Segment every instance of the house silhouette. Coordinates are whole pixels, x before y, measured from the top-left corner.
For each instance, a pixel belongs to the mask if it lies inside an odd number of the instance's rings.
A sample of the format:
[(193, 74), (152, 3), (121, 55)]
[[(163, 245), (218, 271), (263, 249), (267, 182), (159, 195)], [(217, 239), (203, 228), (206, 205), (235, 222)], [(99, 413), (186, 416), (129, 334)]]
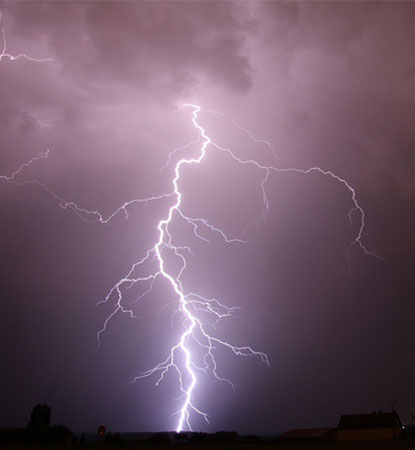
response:
[(403, 426), (398, 414), (394, 410), (389, 413), (379, 411), (368, 414), (363, 414), (343, 415), (340, 420), (337, 429), (338, 437), (338, 441), (387, 440), (399, 439), (403, 432)]

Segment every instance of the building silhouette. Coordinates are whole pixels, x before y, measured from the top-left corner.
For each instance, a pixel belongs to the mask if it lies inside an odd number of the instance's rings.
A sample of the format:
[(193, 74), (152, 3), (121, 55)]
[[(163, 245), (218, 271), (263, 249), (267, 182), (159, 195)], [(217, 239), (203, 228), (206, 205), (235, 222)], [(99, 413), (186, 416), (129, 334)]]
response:
[(339, 441), (386, 440), (393, 440), (399, 439), (403, 432), (403, 425), (396, 411), (393, 411), (389, 413), (378, 411), (371, 414), (363, 414), (343, 415), (340, 420), (338, 425), (337, 432)]

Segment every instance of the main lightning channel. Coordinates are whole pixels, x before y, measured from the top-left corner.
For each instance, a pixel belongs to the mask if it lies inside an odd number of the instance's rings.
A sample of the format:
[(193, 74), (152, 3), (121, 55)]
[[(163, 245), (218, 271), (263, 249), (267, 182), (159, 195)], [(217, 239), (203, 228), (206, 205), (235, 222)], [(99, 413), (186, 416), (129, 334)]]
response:
[(190, 351), (186, 346), (186, 341), (192, 333), (198, 322), (195, 316), (191, 312), (188, 306), (188, 302), (178, 281), (165, 270), (165, 264), (161, 253), (161, 249), (167, 232), (167, 227), (171, 222), (174, 212), (179, 210), (181, 204), (182, 196), (178, 186), (178, 181), (180, 177), (180, 169), (183, 164), (191, 164), (200, 163), (205, 156), (207, 147), (211, 142), (204, 129), (197, 122), (197, 115), (201, 107), (191, 104), (187, 104), (184, 105), (193, 108), (192, 122), (199, 132), (202, 139), (202, 146), (199, 158), (191, 159), (181, 159), (177, 164), (175, 168), (175, 178), (173, 179), (174, 191), (177, 199), (175, 204), (169, 210), (168, 217), (160, 221), (157, 227), (160, 233), (159, 240), (154, 248), (159, 264), (160, 272), (171, 284), (179, 299), (180, 305), (180, 309), (188, 320), (190, 324), (182, 335), (178, 345), (185, 356), (185, 363), (186, 369), (191, 379), (190, 385), (185, 391), (185, 400), (180, 412), (180, 416), (176, 431), (179, 432), (183, 429), (183, 425), (185, 421), (189, 424), (189, 409), (192, 405), (191, 401), (193, 392), (197, 382), (197, 378), (192, 367), (192, 359)]
[[(136, 283), (151, 281), (150, 287), (136, 300), (141, 300), (151, 292), (157, 277), (163, 277), (168, 281), (178, 301), (178, 311), (182, 314), (184, 330), (178, 341), (171, 349), (167, 358), (151, 369), (135, 377), (133, 381), (159, 373), (159, 377), (156, 383), (157, 386), (169, 371), (177, 372), (179, 382), (179, 387), (182, 394), (182, 407), (176, 412), (179, 416), (176, 431), (180, 432), (186, 427), (192, 431), (190, 418), (192, 413), (200, 415), (209, 423), (208, 415), (195, 405), (193, 395), (198, 381), (197, 372), (212, 373), (216, 380), (227, 383), (234, 389), (232, 382), (218, 374), (214, 351), (217, 346), (230, 350), (237, 356), (255, 356), (269, 366), (269, 360), (265, 353), (256, 351), (248, 346), (238, 347), (218, 338), (208, 331), (208, 325), (214, 329), (218, 320), (229, 318), (239, 308), (226, 306), (217, 299), (210, 299), (196, 293), (186, 293), (181, 282), (181, 276), (188, 264), (184, 255), (186, 251), (191, 251), (189, 247), (178, 247), (173, 244), (169, 228), (175, 214), (193, 227), (194, 236), (199, 239), (209, 241), (199, 233), (199, 227), (217, 233), (226, 243), (244, 243), (243, 239), (229, 238), (223, 231), (202, 218), (192, 218), (184, 214), (180, 208), (182, 201), (182, 193), (179, 187), (181, 170), (184, 165), (200, 164), (205, 157), (208, 148), (212, 141), (198, 121), (198, 114), (201, 110), (200, 106), (193, 104), (185, 104), (184, 106), (192, 109), (192, 123), (200, 137), (191, 144), (202, 142), (198, 157), (180, 159), (175, 165), (172, 196), (176, 199), (174, 203), (168, 210), (166, 217), (158, 222), (159, 239), (154, 247), (147, 251), (145, 257), (133, 265), (127, 275), (115, 284), (103, 302), (109, 302), (112, 296), (116, 295), (116, 307), (107, 318), (102, 329), (97, 333), (98, 343), (101, 335), (105, 330), (109, 322), (118, 311), (129, 313), (131, 317), (136, 317), (132, 310), (123, 306), (123, 288), (129, 288)], [(181, 269), (176, 277), (166, 270), (163, 254), (164, 249), (171, 249), (181, 262)], [(158, 271), (143, 277), (138, 277), (133, 274), (152, 256), (157, 260)], [(191, 349), (191, 343), (196, 344), (203, 354), (203, 366), (197, 365), (195, 357)], [(199, 316), (201, 312), (217, 321), (213, 323), (207, 322)], [(181, 353), (184, 363), (179, 362), (179, 353)], [(176, 153), (180, 148), (171, 153)]]

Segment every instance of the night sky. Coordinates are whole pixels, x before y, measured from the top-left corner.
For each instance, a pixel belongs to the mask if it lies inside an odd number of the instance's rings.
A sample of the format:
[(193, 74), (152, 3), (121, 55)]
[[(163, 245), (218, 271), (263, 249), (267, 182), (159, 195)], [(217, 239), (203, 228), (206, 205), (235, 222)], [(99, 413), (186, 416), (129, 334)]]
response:
[(411, 2), (71, 2), (31, 2), (0, 2), (8, 54), (54, 60), (41, 63), (4, 57), (0, 62), (0, 293), (0, 426), (25, 426), (35, 403), (51, 404), (53, 423), (62, 423), (77, 431), (95, 430), (100, 423), (119, 431), (172, 430), (178, 419), (170, 415), (181, 408), (176, 374), (170, 373), (158, 387), (154, 377), (129, 383), (136, 376), (164, 359), (182, 327), (172, 293), (165, 281), (156, 282), (153, 293), (134, 306), (139, 320), (119, 312), (109, 323), (98, 350), (96, 335), (115, 306), (113, 296), (106, 304), (96, 305), (158, 239), (157, 224), (171, 204), (171, 199), (130, 206), (128, 221), (122, 213), (107, 224), (82, 220), (69, 208), (64, 209), (40, 184), (15, 185), (5, 180), (21, 165), (49, 148), (49, 157), (33, 163), (14, 178), (18, 182), (37, 180), (79, 207), (109, 215), (127, 200), (157, 196), (170, 191), (178, 158), (197, 154), (200, 144), (178, 151), (164, 170), (170, 152), (198, 138), (186, 101), (203, 107), (198, 119), (214, 142), (233, 151), (242, 160), (254, 159), (264, 165), (305, 169), (316, 166), (334, 172), (353, 186), (367, 217), (362, 242), (385, 260), (366, 254), (356, 245), (347, 252), (360, 227), (359, 213), (349, 222), (352, 197), (343, 184), (323, 174), (271, 173), (265, 185), (269, 203), (268, 216), (257, 226), (253, 221), (262, 214), (261, 172), (252, 166), (241, 165), (211, 146), (202, 164), (184, 168), (180, 182), (184, 211), (192, 217), (204, 217), (231, 237), (245, 237), (249, 243), (224, 243), (217, 234), (204, 232), (210, 243), (195, 238), (191, 228), (175, 220), (171, 228), (175, 243), (193, 248), (181, 280), (186, 291), (220, 299), (225, 305), (241, 307), (234, 318), (218, 323), (217, 335), (238, 346), (248, 345), (269, 355), (270, 369), (256, 357), (240, 358), (228, 350), (217, 350), (218, 373), (234, 382), (236, 390), (203, 374), (194, 395), (195, 404), (209, 414), (211, 426), (195, 415), (192, 422), (195, 430), (277, 431), (297, 427), (335, 426), (341, 414), (389, 410), (392, 400), (405, 423), (415, 405), (414, 323), (415, 77), (415, 4)]

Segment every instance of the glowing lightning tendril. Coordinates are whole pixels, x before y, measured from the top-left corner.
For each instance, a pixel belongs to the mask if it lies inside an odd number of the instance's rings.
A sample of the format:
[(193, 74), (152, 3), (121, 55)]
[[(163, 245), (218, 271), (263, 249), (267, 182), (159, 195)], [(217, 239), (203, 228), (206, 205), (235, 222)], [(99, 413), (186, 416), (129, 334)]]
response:
[(43, 62), (51, 62), (55, 60), (49, 58), (45, 59), (41, 59), (35, 58), (29, 56), (24, 53), (20, 53), (16, 55), (13, 55), (9, 53), (8, 54), (7, 47), (6, 32), (4, 28), (1, 24), (2, 20), (2, 14), (0, 11), (0, 28), (2, 36), (2, 50), (0, 54), (0, 61), (4, 58), (8, 58), (9, 60), (14, 61), (20, 59), (25, 59), (34, 62), (42, 63)]
[[(200, 371), (212, 374), (216, 380), (228, 383), (233, 388), (232, 382), (218, 375), (215, 354), (216, 348), (221, 347), (229, 350), (239, 356), (255, 356), (269, 366), (267, 354), (255, 350), (248, 346), (238, 347), (220, 339), (207, 330), (209, 326), (214, 328), (215, 324), (201, 319), (201, 313), (215, 321), (230, 317), (239, 308), (226, 306), (217, 299), (205, 297), (197, 293), (185, 291), (180, 278), (187, 266), (186, 253), (192, 250), (187, 246), (175, 246), (169, 228), (174, 216), (183, 220), (191, 226), (196, 238), (208, 241), (201, 233), (201, 229), (216, 233), (227, 243), (243, 243), (247, 241), (237, 238), (230, 238), (219, 228), (211, 224), (204, 218), (186, 216), (181, 209), (182, 195), (179, 186), (181, 168), (185, 165), (201, 164), (209, 147), (228, 154), (236, 163), (252, 166), (264, 173), (260, 186), (262, 193), (263, 211), (261, 216), (254, 221), (259, 225), (266, 217), (270, 207), (265, 186), (272, 172), (287, 172), (308, 174), (316, 172), (329, 177), (344, 185), (351, 195), (353, 206), (349, 212), (350, 222), (354, 213), (360, 214), (360, 224), (357, 234), (349, 247), (356, 245), (366, 254), (380, 258), (376, 253), (367, 249), (361, 240), (365, 225), (365, 212), (357, 201), (355, 189), (344, 179), (330, 171), (315, 167), (307, 169), (283, 168), (262, 165), (254, 159), (244, 160), (235, 155), (231, 149), (220, 146), (212, 141), (198, 119), (201, 107), (194, 104), (185, 104), (186, 108), (192, 108), (192, 124), (198, 135), (197, 139), (170, 153), (166, 165), (161, 169), (167, 169), (174, 154), (195, 144), (201, 145), (198, 157), (180, 159), (174, 166), (173, 191), (156, 196), (142, 199), (137, 198), (126, 202), (106, 217), (96, 210), (88, 210), (80, 207), (72, 201), (67, 201), (55, 193), (46, 185), (36, 180), (16, 181), (22, 170), (37, 161), (49, 157), (49, 150), (34, 157), (28, 162), (23, 164), (9, 176), (1, 175), (0, 179), (19, 186), (38, 185), (48, 192), (58, 203), (61, 208), (70, 209), (85, 221), (106, 224), (121, 212), (127, 220), (131, 205), (164, 199), (174, 199), (165, 216), (157, 225), (159, 239), (154, 246), (147, 251), (143, 258), (134, 263), (126, 275), (115, 284), (101, 303), (105, 303), (115, 299), (115, 307), (97, 334), (98, 346), (102, 335), (113, 317), (120, 312), (136, 317), (132, 309), (123, 305), (123, 289), (128, 289), (137, 283), (150, 283), (149, 288), (138, 297), (134, 304), (151, 293), (156, 280), (161, 277), (168, 281), (177, 300), (178, 312), (182, 314), (184, 330), (176, 344), (171, 347), (168, 357), (154, 367), (135, 377), (133, 381), (158, 374), (157, 386), (168, 372), (172, 371), (177, 373), (182, 400), (176, 431), (180, 432), (186, 427), (192, 429), (190, 421), (192, 413), (200, 415), (209, 423), (208, 415), (194, 404), (194, 394), (198, 379), (196, 374)], [(174, 276), (167, 271), (163, 254), (167, 249), (174, 254), (181, 265), (178, 275)], [(16, 56), (7, 53), (7, 48), (5, 31), (2, 27), (3, 45), (0, 61), (6, 57), (12, 60), (21, 58), (37, 62), (52, 61), (49, 59), (40, 60), (32, 58), (22, 53)], [(136, 273), (151, 257), (157, 261), (157, 270), (147, 276), (137, 276)], [(268, 141), (256, 139), (253, 134), (231, 119), (235, 127), (243, 131), (257, 144), (265, 144), (273, 151), (275, 150)], [(198, 365), (191, 349), (195, 346), (202, 350), (203, 362), (202, 366)]]

